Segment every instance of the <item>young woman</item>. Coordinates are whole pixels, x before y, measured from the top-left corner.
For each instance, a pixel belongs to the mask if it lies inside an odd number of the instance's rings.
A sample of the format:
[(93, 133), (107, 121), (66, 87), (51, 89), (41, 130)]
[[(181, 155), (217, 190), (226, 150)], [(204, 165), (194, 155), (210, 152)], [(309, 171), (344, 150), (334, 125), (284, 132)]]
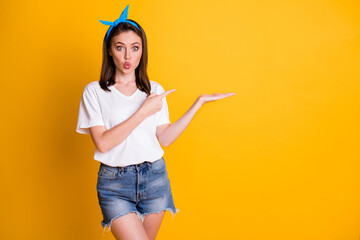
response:
[(203, 104), (233, 95), (234, 93), (200, 95), (186, 113), (174, 123), (170, 123), (166, 97), (176, 89), (165, 91), (159, 83), (149, 80), (147, 73), (147, 64), (148, 56), (146, 35), (143, 28), (136, 22), (127, 18), (128, 5), (115, 22), (100, 21), (105, 24), (111, 25), (104, 38), (103, 45), (103, 60), (100, 80), (89, 83), (85, 86), (81, 100), (76, 132), (90, 134), (95, 146), (94, 159), (100, 162), (96, 189), (100, 206), (103, 216), (101, 224), (105, 230), (108, 226), (116, 239), (155, 239), (163, 219), (166, 210), (171, 212), (173, 216), (180, 210), (175, 208), (165, 162), (163, 156), (164, 152), (159, 143), (165, 146), (169, 146), (178, 138), (188, 125), (198, 110)]

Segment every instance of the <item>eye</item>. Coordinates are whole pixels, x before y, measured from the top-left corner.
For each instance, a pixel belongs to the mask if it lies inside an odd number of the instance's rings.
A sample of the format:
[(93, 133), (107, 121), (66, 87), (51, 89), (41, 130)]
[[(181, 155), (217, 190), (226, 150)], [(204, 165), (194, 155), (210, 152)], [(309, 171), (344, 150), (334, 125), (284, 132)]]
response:
[(122, 46), (117, 46), (116, 49), (119, 50), (121, 50), (118, 48), (122, 48)]
[(136, 47), (135, 51), (138, 51), (139, 47), (138, 46), (134, 46), (135, 49)]

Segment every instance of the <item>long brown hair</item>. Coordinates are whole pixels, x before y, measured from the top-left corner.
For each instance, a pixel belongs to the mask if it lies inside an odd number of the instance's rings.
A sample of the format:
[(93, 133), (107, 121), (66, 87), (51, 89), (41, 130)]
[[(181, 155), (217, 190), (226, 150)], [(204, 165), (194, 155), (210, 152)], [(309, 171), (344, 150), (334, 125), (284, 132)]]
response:
[(112, 29), (108, 37), (108, 42), (106, 42), (106, 33), (103, 41), (103, 58), (100, 78), (99, 83), (102, 89), (106, 91), (112, 91), (107, 87), (115, 84), (115, 72), (116, 68), (111, 55), (110, 57), (109, 51), (111, 47), (111, 41), (114, 36), (116, 36), (122, 32), (128, 31), (132, 31), (136, 33), (140, 37), (142, 41), (142, 55), (138, 66), (135, 70), (135, 75), (137, 88), (142, 91), (148, 94), (149, 96), (151, 88), (147, 72), (148, 51), (147, 46), (147, 40), (146, 35), (144, 30), (138, 23), (130, 19), (126, 19), (133, 22), (141, 29), (141, 31), (131, 24), (126, 22), (122, 22)]

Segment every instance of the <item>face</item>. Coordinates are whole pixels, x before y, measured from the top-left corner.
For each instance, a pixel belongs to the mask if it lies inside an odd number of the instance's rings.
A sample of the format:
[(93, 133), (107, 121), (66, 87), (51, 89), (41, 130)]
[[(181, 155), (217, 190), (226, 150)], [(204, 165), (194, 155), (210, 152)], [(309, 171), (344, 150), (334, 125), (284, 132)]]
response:
[(117, 70), (124, 74), (130, 73), (134, 71), (138, 66), (141, 59), (142, 51), (142, 43), (141, 39), (135, 32), (131, 31), (126, 31), (128, 32), (123, 32), (112, 38), (111, 47), (109, 53), (112, 57)]

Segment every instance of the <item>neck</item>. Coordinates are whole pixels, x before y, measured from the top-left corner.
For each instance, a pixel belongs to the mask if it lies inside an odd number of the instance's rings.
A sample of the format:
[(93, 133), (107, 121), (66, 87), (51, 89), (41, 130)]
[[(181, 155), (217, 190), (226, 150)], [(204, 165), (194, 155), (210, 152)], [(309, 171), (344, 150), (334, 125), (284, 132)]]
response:
[(135, 71), (126, 74), (119, 72), (121, 71), (116, 70), (115, 79), (115, 83), (120, 84), (126, 84), (126, 85), (130, 83), (134, 83), (136, 81), (135, 72)]

